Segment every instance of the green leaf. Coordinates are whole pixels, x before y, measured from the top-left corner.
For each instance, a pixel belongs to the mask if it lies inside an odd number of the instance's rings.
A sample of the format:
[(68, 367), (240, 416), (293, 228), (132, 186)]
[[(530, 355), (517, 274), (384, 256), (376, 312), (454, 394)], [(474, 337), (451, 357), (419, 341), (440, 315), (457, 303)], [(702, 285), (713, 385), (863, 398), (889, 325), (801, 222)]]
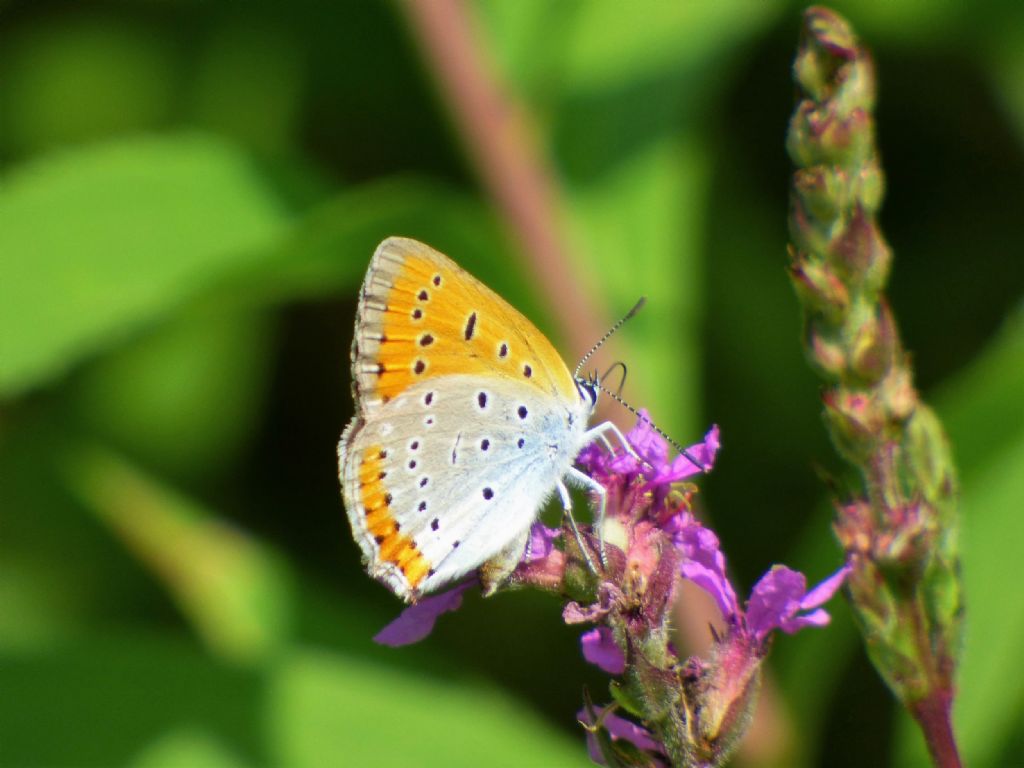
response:
[(610, 86), (617, 87), (625, 80), (661, 77), (665, 71), (677, 71), (722, 60), (723, 52), (738, 50), (741, 42), (765, 27), (781, 11), (781, 6), (770, 4), (728, 3), (646, 3), (641, 12), (627, 4), (605, 3), (581, 3), (572, 38), (566, 42), (566, 77), (574, 88), (602, 90)]
[(72, 489), (122, 539), (128, 548), (162, 580), (181, 609), (213, 652), (236, 661), (256, 661), (277, 648), (290, 632), (292, 598), (289, 577), (281, 562), (258, 542), (215, 518), (211, 512), (162, 484), (128, 462), (98, 448), (83, 448), (69, 454), (67, 475)]
[(195, 117), (206, 128), (229, 136), (266, 152), (289, 153), (294, 140), (306, 85), (304, 79), (310, 72), (302, 66), (302, 52), (291, 38), (284, 25), (277, 25), (263, 21), (255, 24), (224, 25), (213, 31), (196, 66), (198, 76), (195, 88)]
[(376, 245), (390, 235), (400, 235), (419, 239), (446, 253), (475, 274), (505, 272), (505, 284), (512, 284), (507, 273), (508, 251), (503, 233), (492, 213), (485, 205), (447, 185), (411, 177), (396, 177), (372, 182), (344, 190), (312, 209), (296, 223), (290, 235), (255, 269), (238, 272), (229, 284), (217, 288), (234, 297), (243, 296), (252, 304), (323, 298), (346, 290), (353, 301)]
[[(721, 56), (723, 50), (734, 50), (741, 41), (766, 26), (783, 7), (770, 4), (729, 3), (678, 3), (648, 2), (637, 5), (606, 2), (550, 3), (543, 0), (525, 0), (521, 2), (483, 2), (482, 16), (497, 56), (515, 81), (531, 83), (554, 82), (574, 90), (598, 90), (621, 87), (624, 82), (660, 77), (667, 71), (677, 71)], [(548, 71), (540, 71), (542, 64)]]
[(412, 177), (393, 177), (364, 184), (341, 192), (313, 209), (297, 222), (290, 237), (255, 269), (242, 270), (211, 293), (211, 301), (221, 294), (251, 306), (344, 295), (354, 301), (374, 248), (387, 236), (400, 235), (418, 239), (445, 253), (516, 306), (544, 329), (543, 306), (532, 287), (533, 279), (521, 261), (514, 258), (506, 233), (489, 206), (444, 183)]
[[(132, 764), (158, 765), (173, 752), (201, 757), (203, 762), (182, 761), (176, 765), (236, 766), (240, 762), (266, 766), (261, 735), (263, 724), (261, 706), (265, 685), (257, 672), (218, 662), (177, 638), (133, 631), (101, 637), (69, 638), (31, 653), (0, 653), (0, 740), (4, 765), (93, 768)], [(206, 744), (198, 744), (197, 728)], [(214, 753), (222, 758), (213, 763)]]
[(192, 481), (216, 478), (235, 468), (263, 413), (277, 336), (271, 312), (244, 310), (231, 306), (215, 306), (211, 302), (188, 308), (91, 363), (74, 379), (69, 395), (79, 425), (89, 429), (94, 438), (133, 456), (140, 464), (159, 468), (162, 474), (176, 480)]
[(5, 176), (0, 191), (0, 395), (13, 395), (62, 372), (80, 359), (137, 330), (230, 270), (249, 262), (279, 240), (288, 220), (250, 160), (230, 145), (201, 135), (175, 135), (161, 138), (141, 138), (55, 154), (23, 166)]
[(27, 416), (5, 423), (0, 444), (0, 505), (3, 533), (0, 537), (0, 653), (11, 648), (44, 648), (82, 630), (115, 601), (131, 594), (136, 600), (146, 587), (137, 582), (138, 569), (125, 568), (125, 558), (117, 558), (119, 548), (69, 495), (56, 463), (65, 440), (66, 420), (39, 407)]
[(117, 14), (115, 19), (100, 13), (50, 14), (32, 19), (34, 23), (11, 25), (12, 35), (4, 41), (3, 107), (0, 111), (0, 130), (7, 151), (36, 152), (65, 144), (94, 140), (114, 134), (150, 129), (166, 124), (173, 111), (181, 76), (177, 52), (171, 40), (149, 25), (131, 19), (129, 14)]
[(193, 768), (243, 768), (246, 764), (236, 757), (213, 735), (197, 728), (183, 728), (174, 730), (162, 736), (142, 752), (131, 764), (133, 768), (179, 768), (184, 765)]
[(339, 764), (357, 766), (468, 766), (588, 766), (582, 730), (576, 739), (569, 738), (499, 689), (457, 678), (403, 673), (359, 659), (306, 650), (281, 661), (271, 683), (267, 707), (272, 764), (296, 767), (324, 765), (325, 754)]
[(1002, 752), (1019, 727), (1024, 708), (1024, 676), (1013, 672), (1019, 667), (1024, 638), (1024, 601), (1016, 598), (1015, 586), (1020, 580), (1020, 553), (1024, 551), (1024, 472), (1024, 433), (1020, 433), (1016, 446), (1008, 446), (964, 491), (964, 525), (963, 574), (969, 623), (959, 675), (959, 693), (955, 708), (955, 722), (966, 763), (973, 766), (1002, 765)]
[(937, 410), (949, 434), (955, 458), (961, 467), (961, 475), (966, 483), (973, 473), (984, 471), (989, 461), (1015, 445), (1024, 431), (1024, 359), (1024, 305), (1009, 317), (1001, 330), (982, 353), (970, 366), (944, 385), (936, 395)]
[(989, 72), (995, 89), (1005, 108), (1018, 136), (1018, 142), (1024, 139), (1024, 95), (1018, 85), (1024, 75), (1024, 36), (1021, 23), (1017, 23), (1004, 23), (990, 42), (987, 51), (990, 62)]

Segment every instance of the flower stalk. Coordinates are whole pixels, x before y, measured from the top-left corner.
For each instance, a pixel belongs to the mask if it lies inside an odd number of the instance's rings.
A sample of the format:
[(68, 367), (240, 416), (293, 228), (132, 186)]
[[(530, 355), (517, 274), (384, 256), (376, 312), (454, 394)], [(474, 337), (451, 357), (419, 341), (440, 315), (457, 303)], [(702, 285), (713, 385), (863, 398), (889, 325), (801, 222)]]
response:
[(944, 767), (961, 765), (950, 722), (956, 656), (961, 642), (963, 608), (958, 555), (957, 479), (945, 432), (933, 411), (921, 401), (913, 384), (912, 370), (884, 292), (893, 256), (875, 217), (883, 199), (884, 181), (874, 138), (875, 69), (868, 53), (859, 45), (848, 23), (829, 8), (808, 8), (793, 71), (801, 96), (790, 122), (787, 148), (796, 167), (791, 188), (790, 275), (803, 309), (807, 357), (828, 384), (823, 396), (825, 422), (838, 452), (861, 473), (862, 491), (839, 504), (835, 531), (852, 569), (846, 586), (871, 659), (888, 686), (919, 723), (935, 764)]
[[(726, 562), (716, 535), (693, 516), (689, 503), (696, 490), (686, 479), (712, 468), (718, 449), (718, 429), (713, 427), (702, 442), (672, 460), (667, 445), (641, 410), (639, 422), (626, 438), (634, 452), (609, 453), (597, 445), (584, 450), (577, 461), (607, 492), (604, 529), (579, 526), (579, 537), (566, 521), (560, 530), (534, 524), (524, 555), (502, 588), (527, 586), (565, 596), (564, 621), (593, 626), (581, 636), (583, 656), (612, 676), (609, 705), (595, 706), (587, 694), (580, 716), (593, 760), (609, 766), (677, 766), (683, 768), (713, 768), (724, 764), (748, 729), (761, 679), (761, 668), (775, 630), (793, 633), (805, 627), (827, 625), (829, 617), (821, 606), (839, 589), (848, 572), (845, 566), (810, 591), (802, 574), (777, 565), (760, 579), (743, 607), (727, 575)], [(671, 610), (680, 579), (690, 580), (713, 596), (722, 617), (721, 629), (712, 629), (713, 649), (707, 658), (680, 659), (672, 642)], [(456, 609), (473, 582), (469, 580), (442, 594), (430, 596), (408, 609), (377, 636), (379, 642), (396, 646), (422, 639), (440, 614)], [(605, 558), (599, 557), (603, 539)]]

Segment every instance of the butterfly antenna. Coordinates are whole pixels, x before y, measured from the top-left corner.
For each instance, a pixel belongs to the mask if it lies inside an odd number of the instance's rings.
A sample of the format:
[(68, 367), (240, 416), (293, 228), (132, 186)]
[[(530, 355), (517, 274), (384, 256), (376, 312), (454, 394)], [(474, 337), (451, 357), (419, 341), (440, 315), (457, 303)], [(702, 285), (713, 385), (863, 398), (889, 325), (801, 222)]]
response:
[(623, 390), (627, 375), (627, 368), (624, 362), (620, 361), (616, 361), (599, 377), (599, 381), (604, 381), (616, 367), (621, 367), (622, 371), (622, 376), (616, 391), (620, 396)]
[(646, 416), (641, 413), (617, 394), (609, 390), (597, 381), (597, 386), (606, 394), (628, 410), (638, 418), (642, 420), (655, 430), (658, 434), (672, 445), (675, 449), (703, 472), (707, 472), (707, 466), (655, 424)]
[(578, 378), (580, 371), (593, 354), (627, 321), (630, 319), (642, 308), (646, 301), (646, 297), (641, 297), (629, 312), (617, 321), (580, 360), (573, 374), (574, 378)]

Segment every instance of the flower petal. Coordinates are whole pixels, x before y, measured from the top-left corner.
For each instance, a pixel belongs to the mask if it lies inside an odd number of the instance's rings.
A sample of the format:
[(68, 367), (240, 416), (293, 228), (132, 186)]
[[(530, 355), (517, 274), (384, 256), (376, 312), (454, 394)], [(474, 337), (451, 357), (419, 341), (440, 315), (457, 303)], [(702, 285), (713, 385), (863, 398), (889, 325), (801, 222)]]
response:
[(561, 535), (560, 529), (549, 528), (539, 521), (531, 526), (527, 547), (521, 562), (530, 563), (547, 558), (554, 549), (554, 540)]
[(831, 619), (830, 615), (824, 608), (819, 608), (807, 614), (799, 615), (793, 617), (783, 622), (780, 628), (789, 634), (792, 634), (802, 628), (810, 626), (820, 627), (828, 625)]
[(680, 481), (692, 476), (709, 472), (713, 466), (720, 446), (718, 425), (713, 425), (702, 441), (688, 447), (685, 454), (681, 454), (661, 473), (654, 480), (659, 483)]
[(845, 564), (831, 576), (822, 582), (805, 595), (800, 604), (801, 610), (808, 610), (819, 607), (829, 600), (842, 585), (851, 570), (851, 566)]
[[(665, 754), (664, 747), (644, 728), (613, 713), (604, 714), (606, 708), (596, 707), (595, 712), (597, 720), (609, 734), (613, 740), (623, 739), (631, 743), (639, 749), (661, 755)], [(604, 764), (596, 739), (593, 734), (588, 731), (587, 737), (588, 751), (591, 758), (594, 762), (600, 765)], [(590, 720), (585, 709), (577, 712), (577, 718), (586, 725), (591, 727), (594, 723)], [(661, 765), (660, 761), (655, 765)]]
[(803, 574), (781, 565), (774, 565), (755, 585), (747, 604), (746, 621), (748, 631), (760, 642), (773, 630), (782, 626), (783, 622), (797, 613), (799, 609), (799, 601), (804, 597), (806, 589), (806, 579)]
[(831, 618), (820, 606), (833, 596), (850, 570), (846, 565), (809, 592), (806, 589), (806, 579), (804, 575), (785, 566), (776, 565), (755, 584), (747, 606), (746, 617), (747, 629), (758, 642), (763, 641), (772, 630), (779, 629), (790, 634), (808, 626), (824, 626)]
[(649, 414), (646, 409), (639, 409), (637, 413), (638, 417), (637, 422), (627, 435), (627, 440), (639, 456), (656, 469), (665, 464), (668, 454), (669, 443), (656, 431), (650, 419)]
[(395, 647), (411, 644), (419, 641), (428, 636), (433, 629), (439, 615), (457, 610), (461, 604), (463, 591), (476, 584), (476, 580), (472, 579), (462, 583), (447, 591), (426, 597), (415, 604), (407, 607), (400, 615), (381, 630), (373, 639), (380, 644)]
[(717, 536), (687, 513), (681, 513), (668, 521), (665, 526), (682, 556), (680, 575), (701, 587), (715, 599), (724, 619), (730, 622), (739, 614), (739, 604), (734, 590), (726, 574), (726, 564)]
[(635, 745), (638, 749), (664, 754), (664, 749), (660, 742), (655, 739), (647, 729), (613, 713), (610, 713), (604, 717), (602, 724), (611, 735), (613, 739), (624, 739)]
[(625, 671), (626, 661), (624, 655), (614, 639), (611, 629), (605, 626), (601, 626), (584, 633), (581, 638), (582, 651), (586, 660), (612, 675), (620, 675)]

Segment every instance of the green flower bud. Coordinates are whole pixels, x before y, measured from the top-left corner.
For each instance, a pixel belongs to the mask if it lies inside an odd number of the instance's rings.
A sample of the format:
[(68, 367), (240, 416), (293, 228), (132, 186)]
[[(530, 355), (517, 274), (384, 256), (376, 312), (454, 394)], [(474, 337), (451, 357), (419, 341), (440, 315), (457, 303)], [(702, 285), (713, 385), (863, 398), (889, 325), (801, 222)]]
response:
[(832, 325), (838, 325), (848, 312), (850, 301), (847, 288), (822, 262), (811, 259), (802, 259), (791, 250), (791, 255), (795, 255), (790, 270), (790, 276), (796, 289), (807, 306), (817, 313), (824, 315)]
[(867, 316), (855, 333), (852, 345), (851, 363), (850, 370), (864, 383), (870, 385), (877, 384), (891, 368), (895, 350), (898, 346), (894, 322), (886, 306), (876, 306), (874, 313)]
[(853, 394), (839, 389), (833, 389), (825, 392), (822, 397), (826, 420), (832, 438), (840, 452), (850, 460), (856, 462), (864, 462), (878, 446), (882, 439), (883, 415), (876, 401), (868, 395), (860, 393)]

